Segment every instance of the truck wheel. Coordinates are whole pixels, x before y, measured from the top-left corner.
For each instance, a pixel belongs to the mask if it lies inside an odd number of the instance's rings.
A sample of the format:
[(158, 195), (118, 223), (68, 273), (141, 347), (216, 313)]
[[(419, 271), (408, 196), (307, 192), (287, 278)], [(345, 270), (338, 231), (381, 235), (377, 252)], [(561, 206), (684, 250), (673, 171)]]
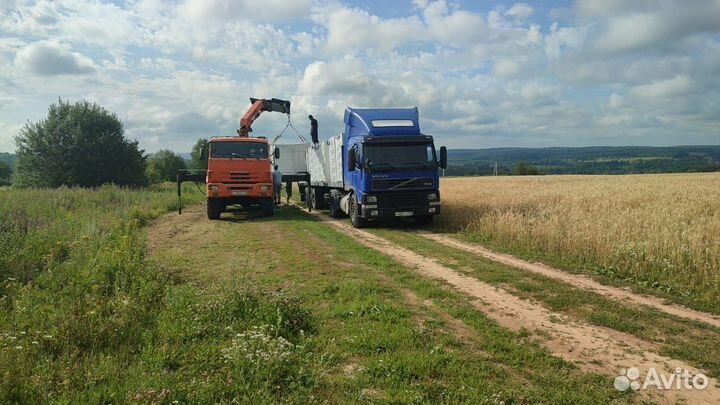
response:
[(262, 215), (265, 216), (273, 216), (275, 212), (275, 208), (273, 203), (264, 203), (261, 205)]
[(366, 220), (360, 216), (360, 208), (357, 199), (356, 194), (355, 196), (354, 192), (350, 200), (350, 207), (349, 207), (351, 222), (354, 228), (363, 228), (366, 224)]
[(311, 192), (311, 200), (312, 206), (315, 210), (319, 210), (324, 208), (324, 204), (323, 197), (322, 193), (317, 190), (319, 189), (313, 188)]
[(311, 187), (307, 187), (305, 191), (305, 200), (306, 208), (307, 206), (309, 212), (312, 212), (312, 189)]
[(208, 219), (212, 220), (216, 220), (220, 219), (221, 214), (222, 210), (220, 203), (212, 199), (207, 200), (207, 213)]
[(331, 195), (330, 210), (330, 216), (333, 218), (339, 218), (342, 216), (342, 212), (340, 208), (339, 201), (340, 200), (336, 197), (338, 196)]
[(427, 215), (423, 216), (418, 216), (414, 218), (417, 225), (420, 226), (427, 226), (431, 224), (432, 224), (434, 217), (433, 215)]

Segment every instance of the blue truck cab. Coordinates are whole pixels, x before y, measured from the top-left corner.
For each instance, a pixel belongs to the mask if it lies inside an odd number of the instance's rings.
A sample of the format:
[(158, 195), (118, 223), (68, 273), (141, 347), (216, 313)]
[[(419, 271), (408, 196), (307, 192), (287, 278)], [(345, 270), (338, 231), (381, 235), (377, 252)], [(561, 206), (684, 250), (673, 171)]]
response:
[(361, 227), (368, 220), (399, 217), (412, 217), (421, 225), (428, 224), (441, 210), (439, 186), (439, 168), (445, 168), (447, 161), (446, 147), (442, 147), (438, 153), (435, 147), (433, 137), (422, 133), (420, 129), (418, 108), (386, 108), (370, 109), (346, 108), (344, 116), (345, 129), (342, 135), (343, 177), (343, 192), (339, 202), (341, 209), (350, 216), (354, 226)]

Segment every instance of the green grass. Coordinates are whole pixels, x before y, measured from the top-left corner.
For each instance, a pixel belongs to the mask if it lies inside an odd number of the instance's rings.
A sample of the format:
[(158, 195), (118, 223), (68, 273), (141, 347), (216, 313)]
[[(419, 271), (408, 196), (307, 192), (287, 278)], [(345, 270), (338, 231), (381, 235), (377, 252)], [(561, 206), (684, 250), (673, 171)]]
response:
[[(212, 225), (212, 232), (199, 239), (191, 255), (181, 247), (172, 247), (158, 253), (156, 259), (177, 278), (204, 288), (210, 297), (230, 285), (254, 284), (275, 290), (295, 292), (312, 315), (316, 328), (313, 335), (318, 350), (326, 360), (324, 377), (314, 391), (317, 398), (334, 403), (477, 403), (481, 404), (588, 403), (631, 403), (635, 397), (617, 394), (609, 377), (585, 373), (549, 353), (527, 334), (511, 332), (485, 317), (470, 304), (468, 298), (440, 282), (425, 279), (387, 257), (366, 248), (320, 222), (292, 209), (286, 209), (273, 219), (238, 220), (231, 218)], [(461, 320), (469, 332), (462, 337), (452, 328), (451, 319)], [(416, 296), (417, 302), (408, 299), (408, 294)], [(432, 305), (422, 304), (427, 299)]]
[[(196, 287), (173, 283), (171, 278), (145, 261), (145, 225), (155, 216), (177, 207), (173, 187), (166, 186), (142, 190), (126, 190), (108, 186), (98, 189), (10, 190), (0, 199), (0, 373), (0, 404), (54, 403), (63, 404), (88, 403), (228, 403), (234, 400), (256, 403), (313, 403), (312, 392), (320, 370), (312, 339), (305, 334), (313, 328), (311, 316), (292, 296), (249, 287), (207, 297)], [(191, 186), (186, 191), (188, 201), (201, 201), (204, 197)]]
[[(396, 403), (561, 404), (634, 403), (637, 398), (613, 390), (611, 378), (586, 373), (547, 352), (528, 334), (508, 331), (478, 312), (464, 295), (437, 281), (429, 280), (291, 208), (272, 218), (239, 220), (226, 214), (224, 221), (196, 220), (206, 232), (172, 237), (146, 258), (146, 228), (158, 215), (176, 208), (175, 194), (169, 186), (136, 191), (107, 187), (98, 189), (8, 190), (0, 201), (0, 365), (0, 404), (143, 403), (147, 404), (198, 403)], [(204, 196), (188, 188), (188, 200), (201, 201)]]
[(501, 287), (520, 297), (540, 302), (552, 311), (566, 314), (589, 323), (610, 328), (633, 335), (652, 344), (660, 345), (660, 353), (675, 358), (685, 360), (708, 371), (710, 375), (720, 376), (720, 348), (717, 344), (720, 339), (720, 329), (698, 322), (683, 319), (646, 307), (630, 306), (594, 292), (574, 287), (563, 282), (520, 269), (513, 268), (472, 255), (460, 250), (440, 244), (411, 232), (391, 228), (387, 229), (373, 229), (372, 232), (420, 254), (432, 257), (444, 265), (488, 283)]

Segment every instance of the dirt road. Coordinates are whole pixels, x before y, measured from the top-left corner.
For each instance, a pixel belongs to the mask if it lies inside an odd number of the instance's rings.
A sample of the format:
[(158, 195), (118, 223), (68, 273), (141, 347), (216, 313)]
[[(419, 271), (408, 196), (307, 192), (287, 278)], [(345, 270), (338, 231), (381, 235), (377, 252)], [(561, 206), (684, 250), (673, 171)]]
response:
[[(693, 375), (704, 372), (681, 361), (657, 354), (651, 344), (630, 335), (613, 330), (588, 324), (551, 311), (538, 304), (521, 299), (509, 293), (444, 266), (431, 258), (420, 255), (364, 230), (355, 229), (346, 221), (333, 220), (319, 213), (314, 212), (310, 214), (367, 247), (378, 251), (393, 258), (399, 262), (425, 276), (443, 280), (469, 296), (476, 308), (505, 327), (515, 330), (526, 329), (534, 333), (552, 353), (586, 370), (603, 374), (614, 375), (620, 370), (630, 367), (637, 367), (643, 375), (652, 367), (660, 373), (672, 374), (676, 369), (688, 370)], [(646, 392), (655, 401), (662, 403), (720, 404), (720, 390), (715, 379), (710, 379), (710, 385), (704, 390), (654, 390)], [(583, 280), (576, 285), (604, 291), (608, 294), (620, 295), (618, 291)], [(625, 292), (622, 297), (640, 300), (638, 296)], [(654, 302), (648, 298), (642, 302)], [(678, 313), (680, 308), (674, 308)]]
[(580, 288), (593, 291), (605, 296), (630, 304), (644, 305), (678, 317), (706, 323), (716, 327), (720, 327), (720, 317), (674, 304), (665, 302), (660, 298), (636, 294), (626, 289), (604, 285), (586, 276), (568, 273), (541, 263), (532, 263), (506, 254), (498, 253), (477, 245), (460, 241), (445, 235), (426, 232), (418, 232), (421, 236), (450, 247), (454, 248), (497, 262), (552, 278)]

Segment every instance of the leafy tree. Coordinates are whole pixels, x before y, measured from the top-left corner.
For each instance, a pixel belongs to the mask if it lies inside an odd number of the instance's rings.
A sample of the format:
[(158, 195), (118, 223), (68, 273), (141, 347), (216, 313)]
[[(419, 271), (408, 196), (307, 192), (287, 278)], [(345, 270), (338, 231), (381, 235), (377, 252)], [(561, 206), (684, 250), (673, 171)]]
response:
[(157, 183), (165, 181), (175, 181), (178, 170), (185, 169), (186, 167), (184, 159), (169, 150), (160, 150), (148, 158), (147, 174), (148, 180), (152, 183)]
[(39, 122), (26, 124), (16, 138), (17, 150), (17, 159), (13, 183), (19, 187), (57, 187), (63, 185), (72, 186), (93, 187), (108, 183), (126, 186), (137, 186), (145, 184), (145, 172), (146, 160), (137, 142), (128, 140), (124, 135), (123, 125), (114, 113), (109, 112), (99, 105), (84, 100), (73, 104), (59, 99), (58, 103), (49, 105), (47, 117)]
[(0, 161), (0, 186), (2, 186), (10, 184), (10, 178), (12, 174), (12, 171), (10, 167), (7, 163)]
[[(207, 170), (208, 164), (207, 154), (208, 144), (208, 140), (204, 138), (200, 138), (193, 147), (191, 154), (191, 168), (198, 169)], [(202, 153), (205, 151), (205, 154)]]
[(513, 172), (513, 174), (518, 175), (538, 175), (539, 171), (534, 167), (526, 164), (525, 162), (521, 160), (516, 163), (515, 168)]

